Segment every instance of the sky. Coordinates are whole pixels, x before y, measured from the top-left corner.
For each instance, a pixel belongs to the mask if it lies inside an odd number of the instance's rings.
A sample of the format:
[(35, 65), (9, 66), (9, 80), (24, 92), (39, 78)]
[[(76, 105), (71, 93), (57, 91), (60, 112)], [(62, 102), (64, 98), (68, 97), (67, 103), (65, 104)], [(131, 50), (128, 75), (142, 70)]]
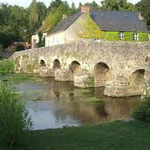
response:
[[(12, 5), (18, 5), (26, 8), (27, 7), (29, 6), (32, 1), (33, 0), (0, 0), (0, 3), (6, 3)], [(80, 1), (82, 4), (83, 4), (87, 2), (92, 2), (93, 0), (67, 0), (70, 5), (73, 1), (76, 5), (77, 7)], [(49, 5), (52, 0), (36, 0), (39, 1), (44, 2), (48, 7)], [(128, 1), (133, 3), (134, 4), (140, 1), (141, 0), (128, 0)], [(95, 0), (98, 4), (101, 4), (99, 3), (103, 0)]]

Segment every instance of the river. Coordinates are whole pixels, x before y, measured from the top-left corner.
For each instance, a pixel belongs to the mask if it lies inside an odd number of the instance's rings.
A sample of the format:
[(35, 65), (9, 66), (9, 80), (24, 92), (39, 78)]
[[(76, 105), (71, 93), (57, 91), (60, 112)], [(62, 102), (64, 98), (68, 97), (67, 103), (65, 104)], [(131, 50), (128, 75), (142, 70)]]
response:
[(108, 122), (120, 119), (128, 119), (130, 116), (134, 108), (138, 105), (140, 97), (113, 98), (103, 96), (103, 88), (89, 89), (83, 89), (75, 88), (71, 82), (55, 82), (53, 78), (45, 78), (31, 77), (27, 80), (22, 80), (14, 82), (17, 92), (20, 93), (22, 99), (25, 104), (30, 116), (31, 116), (33, 123), (33, 130), (51, 129), (72, 126), (78, 126), (86, 124), (95, 124), (99, 123)]

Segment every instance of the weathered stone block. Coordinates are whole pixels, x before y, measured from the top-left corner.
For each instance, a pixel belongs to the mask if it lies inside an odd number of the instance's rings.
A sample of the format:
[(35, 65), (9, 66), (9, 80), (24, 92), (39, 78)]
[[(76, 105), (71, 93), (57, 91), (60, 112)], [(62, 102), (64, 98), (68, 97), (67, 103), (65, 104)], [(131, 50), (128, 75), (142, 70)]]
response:
[(58, 69), (56, 70), (55, 71), (55, 80), (58, 81), (73, 81), (73, 74), (70, 69), (66, 70), (67, 69)]
[(94, 87), (94, 77), (92, 77), (89, 73), (84, 71), (81, 71), (75, 74), (74, 75), (74, 86), (76, 87), (85, 88)]
[(39, 73), (40, 77), (54, 77), (54, 73), (50, 71), (51, 70), (45, 67), (41, 67)]
[(127, 96), (127, 93), (128, 83), (127, 79), (126, 79), (122, 77), (117, 77), (119, 78), (116, 78), (110, 81), (107, 81), (105, 86), (104, 95), (114, 97), (122, 97)]

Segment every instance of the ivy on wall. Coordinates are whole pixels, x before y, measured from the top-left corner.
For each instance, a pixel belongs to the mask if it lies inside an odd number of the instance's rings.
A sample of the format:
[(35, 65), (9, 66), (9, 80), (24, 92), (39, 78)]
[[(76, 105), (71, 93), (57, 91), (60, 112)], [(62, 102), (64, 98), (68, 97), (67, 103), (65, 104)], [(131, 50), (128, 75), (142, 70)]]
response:
[[(93, 39), (100, 39), (108, 41), (134, 41), (134, 32), (124, 32), (124, 39), (122, 40), (120, 40), (119, 36), (119, 32), (106, 31), (102, 31), (100, 30), (98, 25), (94, 22), (90, 16), (91, 15), (85, 15), (86, 19), (82, 22), (82, 26), (84, 29), (82, 32), (78, 33), (78, 34), (80, 38)], [(148, 33), (144, 32), (139, 32), (139, 40), (137, 41), (148, 41)]]

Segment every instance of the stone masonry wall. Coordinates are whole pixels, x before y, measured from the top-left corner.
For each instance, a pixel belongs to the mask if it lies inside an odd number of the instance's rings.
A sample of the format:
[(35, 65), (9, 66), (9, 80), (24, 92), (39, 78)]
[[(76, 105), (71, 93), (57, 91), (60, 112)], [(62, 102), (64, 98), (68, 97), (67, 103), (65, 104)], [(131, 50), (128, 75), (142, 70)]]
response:
[[(74, 80), (73, 77), (73, 72), (70, 70), (72, 62), (77, 61), (80, 65), (81, 69), (80, 70), (80, 76), (82, 76), (82, 70), (85, 77), (85, 71), (89, 75), (90, 79), (94, 80), (96, 66), (100, 63), (106, 64), (109, 75), (105, 80), (101, 79), (97, 80), (99, 81), (106, 82), (101, 84), (101, 82), (95, 85), (105, 85), (105, 95), (114, 96), (124, 96), (137, 95), (141, 95), (141, 89), (140, 92), (138, 87), (136, 93), (136, 85), (131, 87), (130, 86), (130, 79), (135, 72), (139, 70), (143, 70), (146, 75), (149, 70), (150, 60), (147, 58), (150, 54), (150, 43), (146, 42), (145, 43), (137, 42), (94, 42), (86, 40), (77, 40), (69, 44), (58, 45), (50, 47), (21, 51), (22, 52), (17, 52), (11, 57), (14, 59), (16, 72), (33, 73), (39, 73), (42, 71), (40, 63), (41, 61), (45, 61), (45, 68), (43, 68), (47, 76), (53, 76), (55, 75), (54, 62), (56, 60), (60, 62), (61, 70), (63, 70), (63, 74), (65, 71), (70, 72), (69, 75), (70, 80)], [(98, 68), (100, 69), (99, 73), (100, 75), (96, 74), (97, 77), (102, 77), (105, 76), (100, 73), (107, 74), (102, 72), (104, 69)], [(87, 81), (93, 86), (95, 81)], [(140, 78), (144, 80), (145, 76), (144, 74), (143, 79), (141, 75)], [(63, 76), (66, 78), (68, 77), (64, 74)], [(57, 76), (57, 80), (59, 80), (59, 76)], [(80, 87), (80, 85), (75, 84), (75, 85)], [(133, 90), (135, 92), (129, 92)], [(121, 91), (119, 94), (119, 90)], [(62, 82), (62, 75), (61, 79)], [(130, 89), (133, 88), (134, 90)], [(66, 81), (66, 79), (63, 80)], [(83, 88), (83, 83), (82, 86)]]

